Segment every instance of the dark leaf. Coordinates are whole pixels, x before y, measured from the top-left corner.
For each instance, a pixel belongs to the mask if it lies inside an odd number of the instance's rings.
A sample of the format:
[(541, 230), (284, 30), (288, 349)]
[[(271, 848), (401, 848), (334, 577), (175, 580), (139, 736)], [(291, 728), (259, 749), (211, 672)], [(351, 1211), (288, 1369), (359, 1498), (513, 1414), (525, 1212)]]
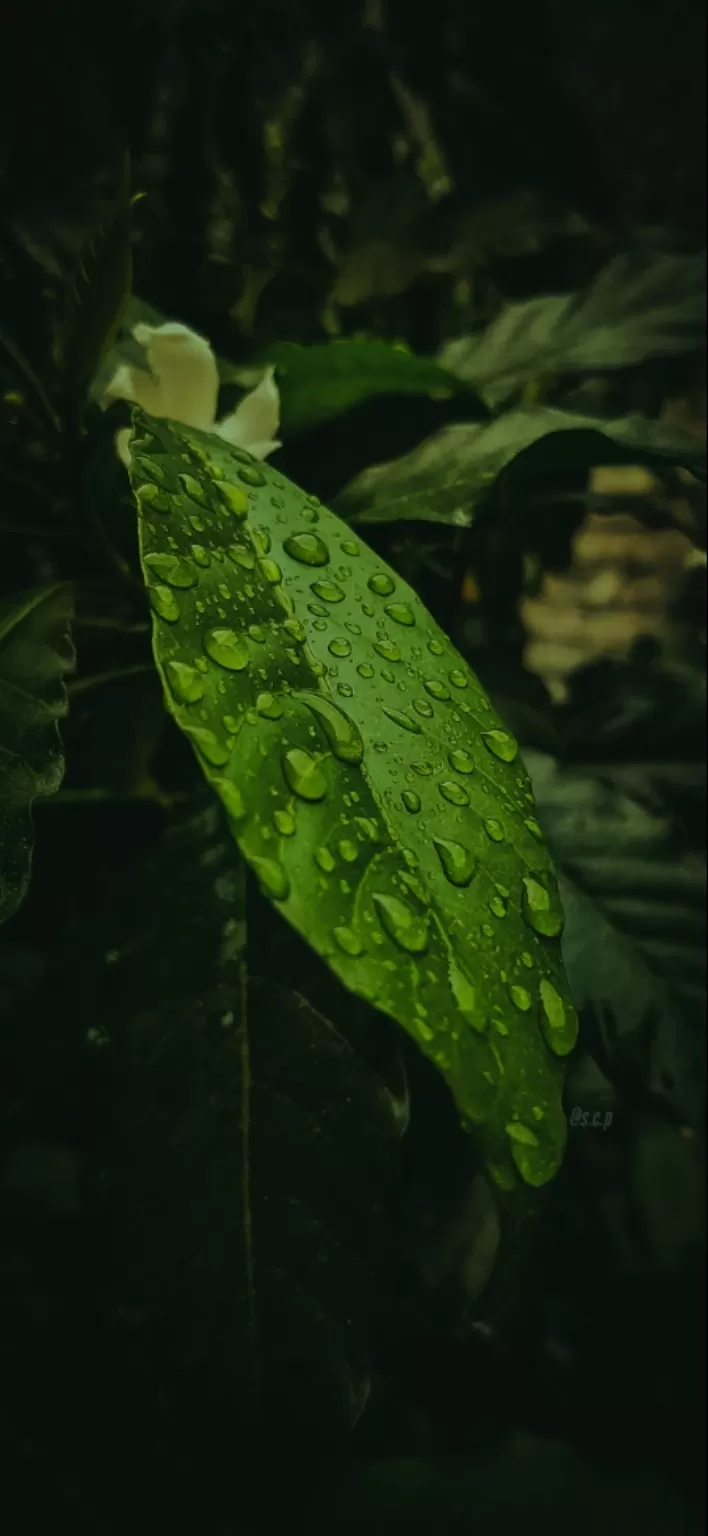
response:
[(86, 1000), (90, 1044), (98, 1053), (110, 1108), (102, 1118), (97, 1199), (109, 1236), (110, 1290), (158, 1333), (170, 1359), (206, 1390), (204, 1409), (223, 1403), (235, 1449), (241, 1430), (274, 1425), (302, 1439), (348, 1429), (363, 1410), (369, 1387), (369, 1331), (386, 1275), (401, 1126), (390, 1093), (336, 1019), (329, 1019), (272, 977), (248, 976), (245, 872), (217, 802), (168, 832), (158, 852), (126, 879), (102, 942), (107, 959), (97, 993)]
[(130, 193), (130, 158), (126, 151), (121, 183), (113, 204), (86, 242), (70, 287), (55, 339), (55, 361), (66, 390), (72, 399), (80, 400), (87, 389), (103, 357), (114, 343), (131, 290), (133, 269), (131, 235), (133, 198)]
[(586, 290), (574, 295), (550, 296), (508, 306), (484, 333), (451, 341), (441, 349), (440, 364), (479, 390), (490, 407), (499, 405), (518, 388), (542, 374), (596, 371), (632, 366), (649, 358), (673, 356), (702, 349), (705, 330), (705, 255), (676, 255), (636, 250), (616, 257)]
[(367, 468), (339, 493), (334, 504), (346, 520), (362, 524), (403, 520), (437, 521), (463, 527), (470, 525), (485, 498), (503, 471), (513, 472), (514, 489), (521, 493), (529, 483), (536, 489), (546, 474), (588, 470), (592, 465), (642, 463), (688, 467), (695, 473), (705, 473), (705, 449), (688, 434), (636, 415), (607, 422), (549, 409), (511, 411), (489, 424), (471, 423), (449, 425), (401, 459)]
[(59, 788), (64, 772), (64, 760), (57, 722), (67, 714), (66, 672), (72, 670), (76, 659), (69, 629), (73, 613), (73, 591), (68, 585), (56, 585), (3, 599), (0, 605), (0, 922), (12, 916), (25, 897), (29, 884), (33, 845), (32, 804), (37, 796), (51, 795)]

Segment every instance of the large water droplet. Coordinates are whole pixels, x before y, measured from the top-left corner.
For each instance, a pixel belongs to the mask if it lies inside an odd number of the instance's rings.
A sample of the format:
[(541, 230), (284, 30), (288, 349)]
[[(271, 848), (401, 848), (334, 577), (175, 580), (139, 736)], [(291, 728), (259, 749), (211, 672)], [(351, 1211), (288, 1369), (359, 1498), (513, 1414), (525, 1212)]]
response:
[(187, 473), (179, 473), (177, 477), (180, 484), (184, 492), (194, 500), (203, 504), (205, 501), (205, 492), (203, 484), (193, 476)]
[(255, 570), (255, 556), (251, 550), (236, 544), (232, 544), (227, 547), (227, 553), (230, 559), (242, 569), (250, 571)]
[(578, 1029), (578, 1021), (574, 1009), (567, 1007), (551, 982), (543, 977), (539, 989), (542, 1008), (541, 1025), (546, 1042), (555, 1054), (562, 1056), (568, 1054), (573, 1048), (576, 1042)]
[(512, 1002), (517, 1009), (522, 1012), (526, 1012), (532, 1007), (532, 999), (530, 994), (527, 989), (519, 985), (512, 985), (509, 989), (509, 994)]
[(485, 832), (490, 839), (495, 842), (502, 842), (505, 838), (505, 832), (502, 824), (496, 817), (484, 818), (483, 825)]
[(523, 879), (522, 901), (521, 906), (523, 916), (527, 923), (536, 933), (548, 937), (557, 937), (563, 932), (564, 918), (559, 898), (546, 888), (539, 880), (532, 877), (527, 877)]
[(401, 660), (401, 654), (399, 649), (394, 642), (385, 639), (381, 639), (374, 642), (373, 648), (381, 658), (388, 661), (397, 662)]
[(459, 669), (454, 669), (449, 672), (448, 676), (450, 681), (456, 688), (460, 689), (467, 688), (469, 684), (469, 680), (466, 674)]
[(409, 627), (415, 625), (415, 616), (412, 609), (408, 603), (392, 603), (386, 605), (384, 611), (391, 620), (399, 624)]
[(289, 896), (291, 887), (287, 872), (279, 862), (269, 857), (252, 856), (250, 862), (257, 877), (262, 893), (273, 900), (285, 900)]
[(265, 691), (258, 694), (255, 703), (255, 708), (260, 715), (265, 718), (274, 721), (280, 718), (283, 713), (283, 705), (281, 700), (271, 692)]
[(333, 656), (343, 659), (349, 656), (352, 650), (351, 643), (343, 637), (339, 637), (332, 640), (328, 646), (328, 650)]
[(432, 841), (437, 853), (445, 875), (452, 884), (458, 887), (464, 887), (468, 885), (473, 877), (476, 865), (476, 859), (469, 849), (457, 841), (433, 837)]
[(255, 464), (244, 465), (238, 469), (237, 474), (238, 478), (245, 484), (254, 487), (263, 487), (266, 483), (266, 478), (262, 471), (257, 468)]
[(414, 792), (409, 790), (404, 790), (401, 794), (401, 799), (403, 804), (407, 811), (414, 813), (420, 811), (421, 805), (420, 797)]
[(387, 573), (381, 572), (375, 574), (370, 577), (367, 584), (369, 589), (375, 594), (379, 596), (387, 596), (393, 593), (395, 589), (395, 582)]
[(190, 552), (197, 565), (203, 568), (209, 567), (210, 562), (210, 557), (208, 552), (203, 545), (195, 542), (190, 544)]
[(264, 557), (259, 562), (261, 572), (267, 581), (272, 585), (278, 584), (282, 578), (282, 571), (279, 565), (272, 559)]
[(323, 799), (327, 791), (327, 780), (317, 760), (309, 753), (303, 749), (293, 748), (284, 753), (281, 761), (285, 779), (290, 789), (301, 798), (310, 802), (316, 802)]
[(177, 622), (180, 617), (180, 610), (174, 592), (167, 586), (159, 584), (148, 588), (149, 601), (155, 613), (164, 620), (171, 623)]
[(326, 565), (330, 559), (330, 553), (324, 541), (316, 534), (312, 532), (297, 532), (288, 536), (283, 543), (283, 548), (288, 555), (295, 560), (310, 567), (318, 567)]
[(383, 712), (391, 721), (407, 731), (414, 734), (422, 734), (422, 728), (417, 720), (403, 712), (383, 705)]
[(346, 925), (339, 925), (332, 930), (332, 937), (341, 951), (350, 957), (356, 958), (364, 954), (364, 946), (355, 932)]
[(193, 666), (178, 661), (170, 660), (165, 665), (165, 671), (171, 690), (177, 699), (188, 704), (199, 702), (202, 698), (204, 693), (204, 686), (202, 676)]
[(342, 838), (338, 844), (338, 851), (342, 859), (347, 863), (352, 863), (356, 861), (359, 855), (360, 850), (359, 845), (349, 838)]
[(289, 636), (299, 644), (304, 644), (307, 638), (307, 631), (302, 622), (295, 618), (286, 618), (283, 623), (283, 629)]
[(422, 717), (430, 719), (434, 714), (433, 707), (429, 704), (427, 700), (417, 698), (412, 701), (413, 707)]
[(345, 596), (344, 591), (335, 582), (322, 581), (318, 581), (311, 584), (311, 589), (315, 596), (325, 603), (337, 603), (343, 600)]
[(238, 822), (243, 820), (246, 814), (245, 806), (242, 795), (238, 787), (229, 779), (221, 777), (214, 780), (214, 786), (230, 818)]
[(155, 484), (147, 482), (138, 486), (136, 492), (139, 513), (144, 515), (146, 511), (166, 512), (170, 510), (170, 500), (166, 493)]
[(197, 572), (191, 562), (180, 558), (180, 554), (145, 554), (144, 561), (149, 571), (154, 571), (155, 576), (160, 576), (160, 581), (166, 581), (169, 586), (179, 588), (196, 587), (198, 579)]
[(432, 639), (427, 642), (427, 647), (430, 653), (437, 656), (440, 656), (444, 654), (444, 647), (440, 642), (435, 639)]
[(507, 763), (513, 762), (518, 754), (518, 744), (510, 734), (499, 729), (482, 732), (482, 740), (488, 751), (498, 759)]
[(344, 540), (340, 547), (343, 553), (351, 557), (358, 556), (360, 553), (360, 546), (352, 540)]
[(499, 919), (505, 918), (508, 910), (508, 904), (504, 897), (497, 894), (491, 897), (488, 902), (488, 906), (493, 915)]
[(241, 488), (227, 481), (223, 481), (218, 484), (218, 493), (230, 513), (240, 519), (244, 518), (248, 515), (249, 505), (248, 496)]
[(448, 761), (451, 767), (456, 771), (462, 774), (468, 775), (474, 772), (475, 765), (472, 756), (466, 749), (460, 748), (456, 748), (451, 750), (448, 754)]
[(382, 926), (388, 935), (400, 948), (409, 953), (420, 954), (426, 950), (428, 942), (428, 931), (426, 921), (413, 912), (407, 905), (396, 897), (374, 892), (373, 903)]
[(318, 720), (333, 754), (341, 761), (352, 764), (358, 764), (362, 761), (364, 753), (364, 744), (357, 726), (339, 706), (322, 696), (303, 692), (298, 696)]
[(288, 809), (277, 809), (274, 813), (273, 819), (276, 829), (281, 836), (289, 837), (294, 835), (296, 831), (296, 821), (294, 816)]
[(331, 852), (327, 847), (323, 845), (315, 850), (314, 855), (315, 862), (322, 872), (326, 874), (332, 873), (336, 866), (336, 862)]
[(538, 1138), (535, 1132), (518, 1121), (511, 1121), (505, 1127), (507, 1135), (512, 1142), (521, 1145), (536, 1148), (539, 1144)]
[(146, 457), (138, 455), (131, 455), (131, 465), (136, 468), (145, 479), (156, 482), (159, 486), (164, 483), (166, 478), (165, 471), (161, 465), (156, 460)]
[(248, 667), (249, 653), (248, 643), (244, 636), (236, 633), (233, 629), (222, 627), (216, 627), (205, 630), (202, 637), (205, 651), (210, 658), (228, 671), (241, 671)]
[(449, 700), (451, 696), (448, 688), (442, 683), (436, 680), (424, 680), (423, 685), (430, 696), (439, 701), (444, 701)]
[(224, 767), (229, 760), (231, 753), (231, 749), (226, 747), (218, 738), (214, 732), (208, 728), (190, 727), (187, 733), (202, 756), (214, 767)]
[(437, 785), (439, 792), (449, 803), (459, 806), (466, 806), (470, 803), (468, 794), (464, 787), (453, 781), (443, 781)]
[(449, 964), (449, 979), (454, 998), (465, 1022), (477, 1032), (482, 1033), (486, 1032), (488, 1021), (484, 1012), (479, 1006), (476, 990), (471, 983), (455, 962), (451, 960)]
[(357, 672), (362, 678), (369, 679), (373, 678), (375, 674), (374, 669), (369, 663), (361, 663), (356, 668)]

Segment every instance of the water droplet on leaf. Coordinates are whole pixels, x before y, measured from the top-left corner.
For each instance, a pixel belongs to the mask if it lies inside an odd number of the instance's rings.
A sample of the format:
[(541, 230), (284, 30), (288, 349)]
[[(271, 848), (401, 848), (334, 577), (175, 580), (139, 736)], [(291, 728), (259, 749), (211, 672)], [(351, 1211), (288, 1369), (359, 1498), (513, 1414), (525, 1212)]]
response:
[(206, 630), (203, 634), (203, 645), (208, 656), (225, 669), (231, 671), (241, 671), (248, 667), (249, 661), (249, 650), (247, 640), (232, 629), (223, 627), (214, 627)]
[(330, 559), (330, 553), (325, 543), (317, 534), (310, 532), (297, 532), (290, 535), (284, 540), (283, 547), (286, 553), (293, 559), (310, 567), (327, 565)]
[(282, 767), (285, 779), (290, 789), (302, 799), (311, 802), (316, 802), (323, 799), (327, 791), (327, 780), (317, 760), (304, 749), (292, 748), (282, 756)]
[(498, 759), (507, 763), (513, 762), (518, 754), (518, 744), (510, 734), (502, 730), (496, 729), (482, 733), (482, 741), (489, 752)]

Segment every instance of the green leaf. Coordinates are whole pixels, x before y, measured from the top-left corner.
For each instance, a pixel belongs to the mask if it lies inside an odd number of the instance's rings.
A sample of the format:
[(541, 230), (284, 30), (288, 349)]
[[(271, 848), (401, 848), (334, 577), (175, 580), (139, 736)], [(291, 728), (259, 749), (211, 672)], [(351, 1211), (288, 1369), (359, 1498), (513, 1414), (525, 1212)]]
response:
[[(383, 341), (342, 340), (323, 345), (304, 346), (293, 343), (277, 343), (270, 346), (259, 360), (263, 366), (274, 365), (280, 394), (282, 427), (285, 438), (329, 420), (364, 400), (383, 394), (459, 394), (468, 388), (434, 361), (423, 358)], [(221, 364), (220, 371), (222, 382), (242, 378), (242, 370)]]
[(61, 782), (65, 766), (57, 722), (67, 714), (67, 693), (63, 676), (74, 667), (75, 655), (69, 627), (73, 614), (72, 588), (62, 584), (31, 591), (0, 601), (0, 922), (10, 918), (24, 899), (29, 885), (33, 845), (32, 804), (36, 797), (54, 794)]
[(532, 1186), (552, 1178), (562, 1156), (566, 1129), (560, 1105), (561, 1059), (574, 1043), (576, 1023), (567, 995), (558, 939), (563, 922), (552, 870), (533, 812), (533, 796), (516, 747), (469, 669), (410, 588), (334, 515), (279, 474), (213, 437), (135, 412), (131, 480), (138, 507), (141, 558), (153, 612), (153, 646), (169, 709), (197, 752), (202, 768), (230, 814), (236, 840), (266, 893), (348, 988), (400, 1022), (447, 1080), (466, 1122), (479, 1128), (489, 1166), (502, 1184), (513, 1185), (515, 1167)]
[(705, 255), (677, 255), (636, 251), (619, 255), (604, 269), (587, 290), (574, 295), (548, 296), (508, 306), (483, 334), (450, 340), (438, 354), (441, 365), (480, 391), (489, 406), (499, 405), (512, 393), (541, 374), (582, 372), (629, 367), (654, 357), (668, 357), (701, 349), (705, 328)]
[(135, 200), (130, 193), (130, 157), (126, 151), (120, 187), (109, 211), (87, 238), (68, 293), (64, 310), (58, 326), (54, 347), (56, 364), (72, 399), (80, 399), (88, 388), (102, 358), (114, 342), (131, 291), (133, 267), (131, 237), (132, 209)]
[(684, 1087), (691, 1097), (702, 1076), (696, 1054), (704, 1027), (706, 1003), (705, 968), (705, 861), (696, 837), (682, 830), (661, 804), (672, 778), (681, 797), (705, 784), (705, 769), (699, 765), (643, 762), (564, 765), (541, 753), (527, 752), (526, 760), (535, 790), (539, 816), (556, 862), (566, 919), (562, 952), (577, 1009), (612, 1010), (616, 1034), (621, 1042), (637, 1036), (650, 1016), (655, 1020), (653, 1050), (658, 1057), (683, 1052)]
[(274, 976), (248, 975), (252, 949), (245, 872), (217, 801), (170, 829), (154, 855), (133, 868), (122, 884), (98, 948), (113, 960), (99, 969), (98, 991), (83, 992), (91, 1042), (100, 1053), (112, 1113), (102, 1122), (97, 1195), (111, 1238), (111, 1277), (122, 1305), (128, 1299), (174, 1361), (216, 1384), (220, 1403), (227, 1404), (235, 1455), (245, 1454), (237, 1429), (287, 1422), (289, 1435), (352, 1427), (367, 1400), (370, 1372), (369, 1335), (390, 1248), (388, 1219), (398, 1171), (400, 1128), (388, 1090), (337, 1019), (328, 1019)]
[(485, 497), (501, 474), (512, 465), (516, 486), (533, 477), (570, 469), (589, 469), (591, 465), (622, 463), (672, 464), (705, 475), (705, 449), (688, 434), (637, 415), (605, 421), (552, 409), (511, 411), (489, 424), (469, 423), (449, 425), (401, 458), (365, 469), (338, 494), (334, 505), (348, 521), (364, 524), (402, 520), (422, 520), (469, 527)]

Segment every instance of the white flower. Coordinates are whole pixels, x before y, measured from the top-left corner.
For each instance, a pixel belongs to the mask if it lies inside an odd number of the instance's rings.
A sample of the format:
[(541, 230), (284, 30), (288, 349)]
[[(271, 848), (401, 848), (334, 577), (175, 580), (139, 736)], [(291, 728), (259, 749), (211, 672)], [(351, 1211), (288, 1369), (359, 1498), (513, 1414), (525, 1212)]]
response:
[[(155, 327), (140, 323), (133, 328), (133, 337), (145, 349), (150, 371), (120, 363), (100, 401), (104, 410), (114, 400), (121, 399), (134, 402), (151, 415), (176, 421), (213, 434), (263, 460), (282, 444), (277, 439), (280, 401), (273, 368), (268, 368), (258, 386), (245, 396), (233, 413), (217, 423), (215, 419), (218, 399), (219, 380), (215, 358), (208, 341), (182, 324), (171, 322)], [(129, 468), (131, 427), (117, 433), (116, 446), (121, 461)]]

